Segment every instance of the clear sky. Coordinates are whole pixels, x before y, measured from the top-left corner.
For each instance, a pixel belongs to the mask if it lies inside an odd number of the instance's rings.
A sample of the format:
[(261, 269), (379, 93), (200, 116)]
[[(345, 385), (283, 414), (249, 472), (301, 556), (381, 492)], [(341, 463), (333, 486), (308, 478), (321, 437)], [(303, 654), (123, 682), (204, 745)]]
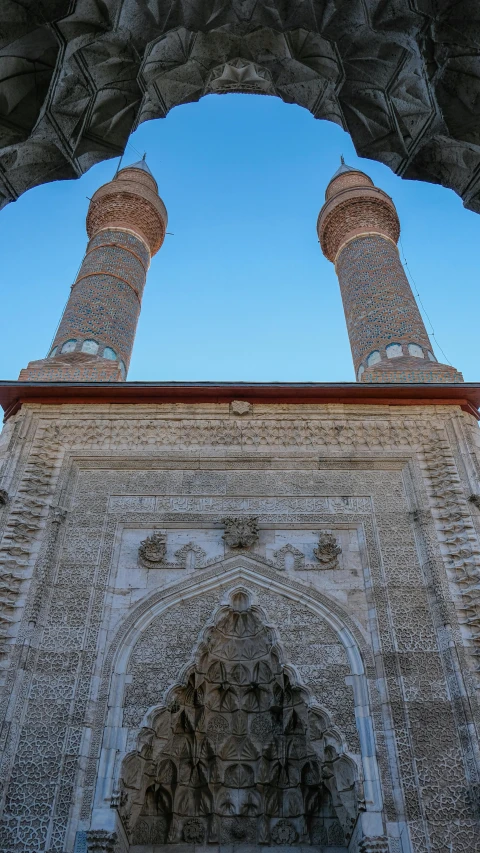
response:
[[(169, 235), (150, 268), (129, 376), (129, 380), (170, 381), (354, 381), (354, 376), (339, 290), (333, 266), (323, 257), (318, 244), (315, 225), (327, 185), (343, 153), (348, 164), (360, 167), (394, 199), (401, 221), (403, 251), (438, 340), (449, 361), (462, 371), (467, 381), (480, 381), (478, 360), (480, 216), (464, 209), (458, 196), (439, 186), (402, 180), (381, 164), (356, 157), (350, 137), (335, 125), (314, 119), (307, 111), (274, 98), (248, 95), (209, 96), (197, 103), (175, 108), (165, 119), (143, 124), (131, 139), (131, 144), (146, 157), (169, 213)], [(45, 357), (86, 246), (85, 220), (89, 198), (100, 185), (113, 177), (118, 160), (98, 164), (79, 180), (52, 183), (33, 189), (1, 212), (0, 244), (3, 290), (2, 295), (0, 377), (14, 379), (29, 360)], [(133, 147), (128, 147), (122, 166), (140, 159)], [(445, 360), (434, 342), (437, 358)]]

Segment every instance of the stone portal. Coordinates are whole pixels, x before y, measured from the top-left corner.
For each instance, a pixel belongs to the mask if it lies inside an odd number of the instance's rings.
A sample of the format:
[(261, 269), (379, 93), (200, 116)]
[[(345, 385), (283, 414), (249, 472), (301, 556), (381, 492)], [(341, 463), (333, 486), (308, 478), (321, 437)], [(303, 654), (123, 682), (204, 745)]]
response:
[(149, 725), (141, 730), (136, 751), (126, 756), (122, 771), (120, 813), (133, 850), (146, 845), (269, 845), (327, 845), (346, 849), (356, 822), (358, 807), (358, 770), (354, 761), (344, 753), (342, 738), (321, 709), (314, 706), (307, 691), (284, 662), (283, 655), (260, 609), (252, 605), (244, 589), (231, 593), (229, 605), (220, 609), (213, 625), (208, 628), (183, 681), (170, 690), (166, 704), (156, 708), (149, 714)]

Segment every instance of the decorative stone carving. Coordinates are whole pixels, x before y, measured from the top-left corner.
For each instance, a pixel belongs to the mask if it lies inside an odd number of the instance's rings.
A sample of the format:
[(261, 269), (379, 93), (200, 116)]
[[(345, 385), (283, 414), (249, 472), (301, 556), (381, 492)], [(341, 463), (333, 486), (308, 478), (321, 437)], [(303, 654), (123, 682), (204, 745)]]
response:
[(364, 837), (359, 843), (359, 853), (389, 853), (389, 848), (388, 839), (384, 836), (380, 836), (376, 837)]
[[(477, 0), (463, 0), (461, 17), (455, 4), (420, 4), (397, 0), (387, 15), (381, 0), (345, 4), (334, 16), (313, 13), (311, 4), (219, 2), (213, 19), (208, 2), (140, 4), (135, 0), (66, 4), (43, 0), (39, 16), (37, 3), (10, 3), (0, 62), (0, 85), (4, 101), (0, 134), (0, 200), (5, 204), (31, 187), (49, 180), (78, 177), (94, 164), (123, 151), (133, 129), (146, 120), (163, 117), (176, 105), (196, 101), (209, 92), (251, 91), (269, 93), (310, 110), (314, 117), (333, 121), (349, 131), (358, 154), (382, 161), (403, 177), (441, 183), (461, 193), (465, 206), (480, 210), (479, 188), (480, 136), (476, 113), (480, 76), (472, 59), (479, 49), (478, 31), (468, 23), (476, 20)], [(351, 70), (362, 65), (361, 76)]]
[(183, 838), (185, 842), (192, 844), (202, 844), (205, 839), (205, 824), (199, 819), (195, 818), (185, 821), (183, 829)]
[(480, 510), (480, 494), (472, 494), (468, 499), (476, 508)]
[(295, 570), (302, 570), (305, 566), (305, 556), (302, 551), (299, 550), (289, 543), (274, 552), (275, 567), (281, 570), (286, 570), (288, 567), (288, 560), (292, 563), (291, 567)]
[(59, 507), (52, 507), (50, 511), (50, 519), (52, 524), (56, 525), (60, 525), (65, 519), (67, 515), (67, 510), (63, 508)]
[(141, 542), (138, 551), (138, 556), (140, 564), (147, 568), (161, 568), (165, 561), (166, 551), (166, 535), (161, 533), (156, 532)]
[(243, 517), (224, 517), (222, 520), (225, 530), (223, 538), (228, 547), (235, 549), (240, 548), (250, 548), (258, 541), (259, 535), (258, 518), (255, 516)]
[(181, 566), (187, 569), (197, 569), (205, 567), (206, 552), (202, 548), (191, 541), (175, 552), (175, 556)]
[(312, 550), (316, 558), (320, 563), (322, 569), (329, 570), (338, 568), (338, 557), (341, 552), (341, 548), (338, 544), (335, 536), (329, 532), (320, 532), (319, 537), (318, 546)]
[(241, 840), (254, 844), (313, 844), (320, 831), (348, 840), (357, 815), (355, 763), (343, 753), (342, 739), (324, 712), (314, 707), (305, 688), (296, 682), (290, 670), (280, 663), (283, 655), (260, 609), (251, 605), (248, 594), (242, 589), (230, 594), (230, 603), (217, 613), (214, 624), (208, 627), (183, 682), (170, 690), (166, 706), (155, 707), (146, 726), (140, 733), (136, 750), (123, 761), (121, 786), (127, 797), (119, 811), (130, 832), (132, 845), (144, 837), (155, 838), (155, 843), (232, 844)]
[(244, 416), (252, 413), (253, 406), (249, 402), (243, 401), (232, 401), (230, 405), (230, 414), (238, 416)]
[(0, 489), (0, 507), (4, 506), (8, 503), (8, 499), (9, 499), (8, 493), (5, 489), (1, 488)]
[(292, 845), (297, 841), (298, 837), (295, 827), (292, 822), (281, 818), (273, 827), (271, 831), (271, 837), (275, 844), (287, 846)]
[(103, 830), (90, 830), (86, 832), (87, 846), (87, 853), (115, 853), (115, 848), (118, 838), (116, 833)]

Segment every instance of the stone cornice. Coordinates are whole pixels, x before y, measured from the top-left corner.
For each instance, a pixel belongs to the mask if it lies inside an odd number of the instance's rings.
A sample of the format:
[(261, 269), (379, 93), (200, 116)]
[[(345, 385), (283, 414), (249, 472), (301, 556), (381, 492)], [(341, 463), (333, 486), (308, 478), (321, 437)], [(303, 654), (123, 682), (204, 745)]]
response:
[(5, 413), (5, 420), (17, 412), (23, 404), (64, 405), (115, 404), (210, 403), (230, 403), (236, 400), (246, 400), (254, 404), (326, 405), (331, 404), (377, 406), (456, 406), (480, 419), (480, 383), (439, 384), (391, 384), (365, 385), (358, 383), (224, 383), (138, 382), (112, 383), (101, 382), (83, 383), (57, 382), (47, 383), (4, 381), (0, 383), (0, 403)]

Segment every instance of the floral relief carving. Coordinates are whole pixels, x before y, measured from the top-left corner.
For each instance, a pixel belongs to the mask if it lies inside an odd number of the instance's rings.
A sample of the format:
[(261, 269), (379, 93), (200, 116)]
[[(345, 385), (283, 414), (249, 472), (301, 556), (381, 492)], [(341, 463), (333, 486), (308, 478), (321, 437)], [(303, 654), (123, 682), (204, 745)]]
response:
[(118, 809), (133, 846), (148, 838), (150, 844), (232, 844), (237, 843), (290, 845), (296, 842), (313, 845), (323, 832), (345, 849), (358, 813), (358, 785), (356, 765), (344, 752), (343, 739), (324, 711), (314, 707), (308, 693), (282, 661), (283, 655), (261, 609), (252, 605), (248, 594), (243, 588), (230, 593), (229, 604), (221, 608), (205, 631), (192, 664), (187, 668), (184, 679), (169, 691), (166, 704), (151, 710), (147, 726), (140, 731), (136, 749), (123, 760), (120, 786), (125, 796)]
[(157, 568), (162, 567), (165, 561), (166, 553), (166, 535), (161, 533), (155, 532), (152, 536), (148, 537), (139, 544), (138, 555), (139, 561), (145, 568)]
[(250, 548), (258, 541), (259, 537), (258, 517), (254, 516), (238, 517), (227, 516), (222, 519), (222, 524), (224, 525), (225, 531), (223, 538), (228, 547), (233, 549), (242, 548)]
[(318, 546), (313, 549), (313, 553), (321, 565), (321, 569), (329, 570), (338, 568), (338, 558), (341, 553), (341, 548), (338, 544), (336, 537), (331, 532), (321, 532), (319, 535)]

